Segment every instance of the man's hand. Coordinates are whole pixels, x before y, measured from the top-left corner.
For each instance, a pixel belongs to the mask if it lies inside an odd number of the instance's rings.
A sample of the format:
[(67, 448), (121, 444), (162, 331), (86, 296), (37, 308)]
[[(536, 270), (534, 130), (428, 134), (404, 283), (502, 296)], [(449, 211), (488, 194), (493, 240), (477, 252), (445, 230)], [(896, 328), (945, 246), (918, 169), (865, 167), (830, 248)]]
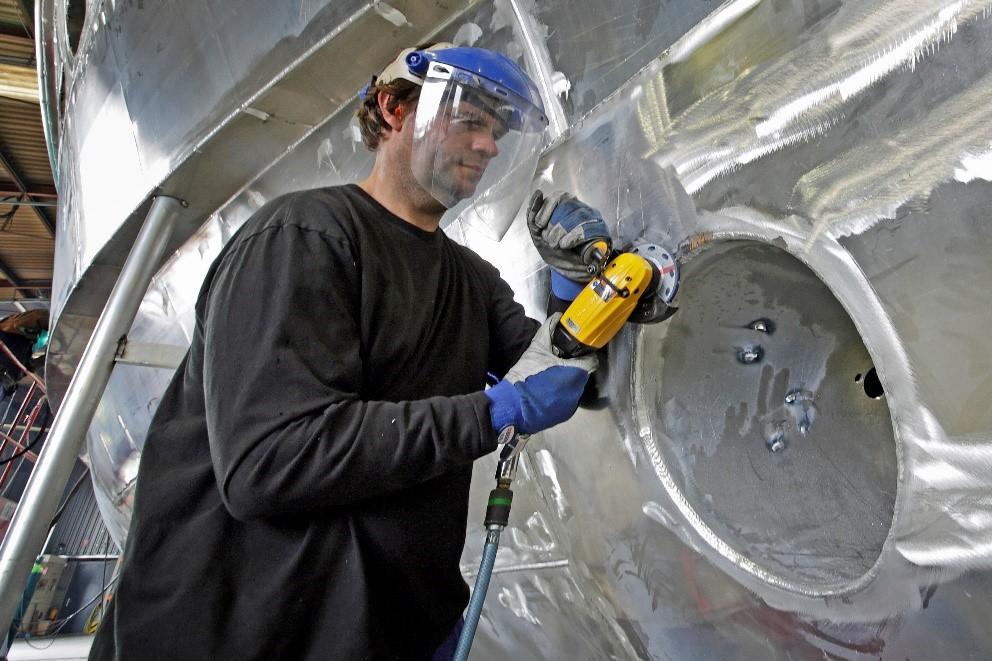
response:
[(561, 315), (555, 313), (540, 328), (528, 348), (502, 381), (486, 391), (490, 401), (490, 414), (493, 427), (497, 432), (513, 424), (518, 434), (536, 433), (565, 421), (574, 414), (590, 373), (595, 369), (597, 362), (594, 354), (573, 359), (563, 359), (554, 355), (551, 345), (552, 332)]
[(610, 241), (609, 231), (599, 211), (583, 203), (570, 194), (559, 191), (546, 198), (539, 189), (530, 198), (527, 215), (528, 225), (534, 243), (543, 259), (551, 268), (569, 280), (582, 284), (589, 282), (590, 276), (582, 259), (583, 249), (598, 240)]

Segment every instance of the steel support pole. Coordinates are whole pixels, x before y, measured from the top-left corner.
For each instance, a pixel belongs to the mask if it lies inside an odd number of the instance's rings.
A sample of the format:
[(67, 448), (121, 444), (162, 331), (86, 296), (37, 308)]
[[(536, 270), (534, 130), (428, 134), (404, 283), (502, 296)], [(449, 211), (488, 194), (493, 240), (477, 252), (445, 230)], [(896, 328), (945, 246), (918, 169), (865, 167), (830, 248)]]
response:
[(129, 330), (141, 301), (171, 236), (182, 202), (171, 197), (156, 197), (80, 360), (10, 525), (6, 538), (0, 548), (0, 622), (4, 632), (13, 619), (36, 556), (42, 549), (59, 502), (113, 368), (119, 343)]

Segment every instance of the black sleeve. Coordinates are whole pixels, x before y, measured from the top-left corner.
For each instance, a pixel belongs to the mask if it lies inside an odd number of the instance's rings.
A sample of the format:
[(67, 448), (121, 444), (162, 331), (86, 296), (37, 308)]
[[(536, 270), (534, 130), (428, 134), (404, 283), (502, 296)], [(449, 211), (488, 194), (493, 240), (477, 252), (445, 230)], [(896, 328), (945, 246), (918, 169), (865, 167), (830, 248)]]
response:
[(526, 349), (540, 326), (540, 323), (526, 316), (523, 307), (514, 300), (512, 290), (507, 283), (497, 276), (489, 309), (490, 338), (489, 373), (500, 379), (510, 370)]
[(233, 516), (242, 519), (324, 510), (415, 485), (473, 460), (493, 450), (497, 443), (489, 420), (488, 400), (483, 393), (403, 402), (361, 401), (358, 396), (362, 375), (362, 350), (357, 318), (360, 282), (357, 266), (348, 243), (311, 229), (284, 224), (245, 238), (227, 254), (212, 280), (204, 316), (204, 393), (211, 456), (223, 500)]

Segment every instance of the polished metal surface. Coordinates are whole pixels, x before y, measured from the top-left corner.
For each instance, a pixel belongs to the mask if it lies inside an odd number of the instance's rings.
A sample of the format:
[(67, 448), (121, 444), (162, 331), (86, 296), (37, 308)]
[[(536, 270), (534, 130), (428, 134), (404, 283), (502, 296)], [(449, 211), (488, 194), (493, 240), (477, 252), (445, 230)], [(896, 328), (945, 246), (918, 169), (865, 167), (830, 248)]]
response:
[[(585, 411), (569, 424), (534, 439), (528, 456), (538, 503), (515, 507), (517, 546), (497, 562), (488, 633), (494, 649), (514, 645), (536, 657), (759, 658), (836, 655), (848, 658), (979, 658), (992, 648), (981, 605), (988, 564), (991, 422), (985, 402), (992, 396), (992, 355), (985, 332), (991, 308), (988, 211), (990, 134), (983, 116), (992, 28), (988, 3), (727, 3), (594, 111), (540, 164), (542, 186), (572, 189), (608, 213), (624, 240), (683, 246), (682, 310), (663, 326), (629, 329), (612, 346), (605, 379), (609, 414)], [(499, 607), (512, 611), (518, 627), (507, 627)]]
[[(621, 243), (648, 242), (680, 250), (683, 275), (676, 316), (660, 325), (626, 328), (600, 363), (600, 405), (531, 440), (518, 468), (510, 525), (503, 535), (472, 658), (894, 658), (970, 659), (992, 655), (988, 600), (992, 592), (992, 354), (987, 337), (992, 301), (992, 129), (985, 112), (992, 89), (992, 1), (733, 0), (717, 6), (699, 2), (497, 0), (461, 5), (414, 21), (412, 4), (364, 3), (307, 12), (298, 5), (247, 6), (242, 23), (227, 24), (220, 6), (173, 3), (145, 11), (136, 3), (101, 4), (126, 37), (83, 36), (61, 150), (65, 206), (60, 213), (63, 312), (55, 329), (63, 348), (48, 371), (69, 374), (102, 282), (115, 274), (113, 254), (128, 243), (129, 217), (157, 180), (188, 192), (202, 224), (181, 231), (184, 242), (155, 276), (128, 337), (136, 342), (188, 345), (197, 290), (214, 255), (252, 211), (281, 192), (359, 179), (371, 164), (351, 120), (355, 89), (416, 34), (503, 50), (532, 69), (547, 98), (557, 98), (567, 127), (545, 150), (534, 186), (568, 189), (603, 211)], [(169, 379), (168, 370), (123, 365), (115, 370), (87, 441), (104, 517), (118, 541), (126, 533), (134, 477), (148, 422)], [(500, 242), (466, 216), (448, 220), (445, 231), (497, 265), (531, 315), (542, 317), (549, 279), (519, 216)], [(126, 96), (128, 135), (93, 138), (158, 167), (126, 204), (103, 194), (136, 161), (120, 158), (102, 184), (81, 144), (118, 123), (98, 118)], [(496, 459), (477, 462), (463, 570), (469, 580), (478, 568), (485, 534), (481, 521)], [(238, 34), (251, 55), (236, 75), (218, 63)], [(187, 104), (159, 107), (180, 84), (165, 68), (173, 56), (195, 93), (182, 90)], [(94, 64), (101, 43), (126, 44), (131, 65)], [(203, 32), (183, 28), (182, 10), (202, 19)], [(167, 54), (153, 53), (150, 10)], [(348, 52), (352, 68), (328, 67), (335, 52)], [(306, 110), (306, 128), (288, 124), (296, 107)]]

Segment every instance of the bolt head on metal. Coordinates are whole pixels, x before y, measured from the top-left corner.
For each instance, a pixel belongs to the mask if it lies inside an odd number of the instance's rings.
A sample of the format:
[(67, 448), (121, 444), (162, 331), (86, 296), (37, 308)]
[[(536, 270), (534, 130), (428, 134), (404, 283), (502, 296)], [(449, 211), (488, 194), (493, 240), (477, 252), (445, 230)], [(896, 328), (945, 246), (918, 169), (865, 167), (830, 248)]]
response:
[(738, 350), (737, 355), (738, 361), (743, 364), (753, 364), (762, 360), (764, 352), (762, 346), (754, 346), (752, 347), (745, 347)]
[(748, 328), (757, 332), (768, 334), (773, 334), (775, 330), (775, 325), (773, 321), (767, 318), (759, 318), (748, 324)]

